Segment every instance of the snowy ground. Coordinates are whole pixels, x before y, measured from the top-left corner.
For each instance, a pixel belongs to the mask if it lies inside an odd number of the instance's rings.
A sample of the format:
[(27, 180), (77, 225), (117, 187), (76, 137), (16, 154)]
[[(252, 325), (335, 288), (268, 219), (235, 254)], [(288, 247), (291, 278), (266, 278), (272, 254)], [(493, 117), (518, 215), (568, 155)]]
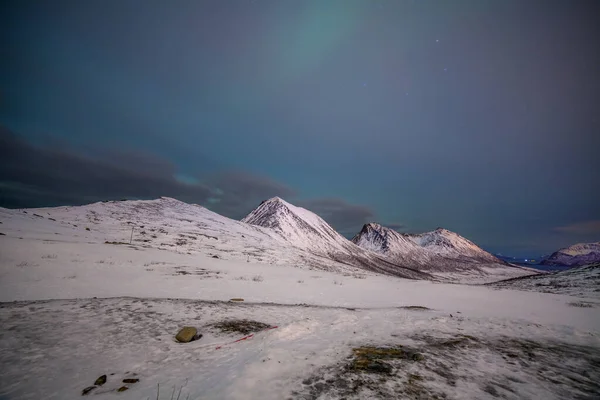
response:
[[(209, 255), (118, 244), (106, 244), (102, 241), (23, 230), (19, 235), (0, 236), (0, 342), (0, 399), (74, 399), (100, 375), (108, 374), (108, 382), (87, 396), (96, 399), (155, 399), (160, 383), (160, 399), (170, 399), (173, 388), (182, 393), (180, 399), (275, 399), (437, 398), (520, 398), (543, 399), (598, 398), (600, 392), (600, 305), (598, 300), (565, 295), (416, 281), (366, 273), (314, 271), (307, 266), (290, 266), (213, 258)], [(244, 334), (226, 334), (209, 327), (214, 322), (242, 318), (263, 322), (278, 328), (257, 333), (253, 338), (229, 345)], [(367, 346), (394, 348), (395, 357), (375, 361), (391, 369), (377, 373), (354, 370), (356, 349)], [(178, 328), (189, 324), (205, 335), (198, 341), (181, 345), (173, 340)], [(115, 391), (128, 376), (141, 380), (122, 393)], [(244, 298), (245, 303), (229, 303), (230, 298)], [(427, 307), (431, 310), (401, 308), (409, 306)], [(418, 352), (424, 359), (413, 359)], [(584, 301), (588, 307), (575, 306)]]
[[(429, 398), (445, 395), (449, 398), (534, 398), (545, 399), (592, 398), (600, 393), (600, 355), (598, 334), (566, 326), (548, 325), (494, 318), (473, 318), (467, 313), (455, 313), (452, 319), (446, 311), (425, 311), (394, 308), (362, 309), (238, 304), (184, 300), (115, 298), (4, 303), (0, 309), (3, 329), (0, 338), (0, 360), (3, 372), (0, 378), (0, 397), (4, 399), (74, 399), (101, 374), (108, 374), (108, 383), (90, 394), (94, 399), (155, 399), (159, 383), (163, 399), (169, 399), (174, 388), (193, 399), (378, 398)], [(387, 361), (394, 369), (390, 374), (363, 373), (346, 369), (352, 362), (352, 349), (363, 346), (402, 347), (409, 356)], [(244, 335), (224, 335), (208, 328), (211, 323), (231, 318), (244, 318), (263, 322), (279, 327), (242, 342), (226, 344)], [(205, 335), (198, 341), (183, 345), (173, 341), (173, 333), (183, 325), (196, 325)], [(115, 391), (128, 376), (140, 379), (139, 383), (128, 385), (130, 389), (122, 394)], [(417, 351), (424, 359), (416, 362), (412, 356)]]
[(589, 297), (595, 299), (600, 300), (600, 263), (587, 266), (576, 267), (561, 271), (556, 271), (551, 273), (539, 275), (515, 278), (489, 284), (490, 287), (515, 289), (551, 293), (565, 294), (583, 297)]

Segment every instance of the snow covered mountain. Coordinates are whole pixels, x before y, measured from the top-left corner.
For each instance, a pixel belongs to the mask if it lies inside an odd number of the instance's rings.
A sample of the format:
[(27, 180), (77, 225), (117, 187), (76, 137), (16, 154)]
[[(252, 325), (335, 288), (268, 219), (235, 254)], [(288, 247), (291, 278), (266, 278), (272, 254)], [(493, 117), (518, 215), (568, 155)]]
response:
[(559, 250), (551, 255), (541, 263), (544, 265), (559, 265), (572, 267), (586, 265), (600, 262), (600, 242), (596, 242), (594, 243), (580, 243)]
[(18, 210), (0, 209), (1, 232), (11, 236), (54, 241), (58, 240), (111, 245), (129, 245), (139, 248), (155, 248), (193, 255), (197, 254), (244, 262), (295, 266), (306, 269), (318, 269), (359, 276), (369, 272), (381, 273), (410, 279), (445, 280), (480, 283), (520, 276), (532, 272), (503, 263), (465, 239), (449, 231), (440, 230), (420, 235), (403, 235), (374, 224), (367, 224), (353, 242), (343, 237), (317, 215), (305, 209), (293, 205), (277, 197), (264, 201), (241, 221), (236, 221), (213, 212), (201, 206), (189, 204), (170, 198), (164, 197), (156, 200), (142, 201), (109, 201), (80, 206)]
[(373, 252), (361, 248), (342, 236), (321, 218), (317, 215), (303, 208), (295, 206), (278, 197), (275, 197), (264, 201), (244, 218), (241, 222), (268, 229), (291, 246), (346, 264), (373, 271), (402, 277), (418, 279), (431, 279), (431, 276), (407, 267), (398, 265)]
[(360, 276), (369, 271), (413, 279), (434, 279), (429, 274), (397, 266), (379, 255), (361, 249), (341, 236), (315, 214), (291, 205), (278, 198), (266, 201), (241, 222), (227, 218), (198, 205), (189, 204), (170, 198), (164, 197), (156, 200), (142, 201), (109, 201), (80, 206), (18, 210), (0, 209), (1, 233), (17, 237), (26, 237), (42, 240), (64, 240), (88, 243), (105, 243), (109, 245), (131, 245), (138, 248), (155, 248), (189, 254), (202, 254), (228, 260), (238, 260), (246, 262), (296, 266), (307, 269), (319, 269)]
[(502, 277), (519, 276), (534, 273), (534, 270), (507, 264), (463, 237), (451, 231), (441, 228), (421, 234), (406, 234), (398, 232), (375, 223), (370, 223), (363, 226), (362, 230), (352, 239), (354, 243), (363, 248), (383, 255), (393, 262), (405, 266), (409, 266), (436, 275), (461, 280), (466, 279), (470, 280), (479, 277), (485, 280), (489, 277)]

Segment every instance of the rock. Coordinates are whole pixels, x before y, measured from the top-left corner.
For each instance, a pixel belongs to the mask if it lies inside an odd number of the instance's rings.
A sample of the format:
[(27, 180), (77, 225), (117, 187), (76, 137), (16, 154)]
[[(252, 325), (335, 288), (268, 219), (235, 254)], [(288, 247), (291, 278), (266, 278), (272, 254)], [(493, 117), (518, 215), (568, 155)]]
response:
[(235, 302), (242, 302), (245, 300), (242, 298), (233, 298), (231, 299), (230, 300), (230, 301)]
[(123, 379), (122, 382), (125, 383), (135, 383), (139, 382), (139, 379), (135, 378), (126, 378), (128, 379)]
[(425, 358), (423, 354), (419, 353), (415, 353), (414, 355), (413, 353), (412, 359), (415, 361), (421, 361)]
[(90, 387), (86, 387), (82, 392), (82, 396), (86, 395), (94, 389), (98, 388), (96, 387), (98, 386), (88, 386)]
[(118, 389), (116, 390), (119, 392), (123, 392), (129, 389), (127, 386), (123, 386)]
[(219, 256), (217, 255), (213, 255), (212, 258), (219, 259)]
[(103, 375), (96, 379), (94, 385), (100, 386), (107, 382), (107, 375)]
[(185, 327), (180, 330), (176, 336), (176, 340), (182, 343), (187, 343), (194, 340), (194, 338), (197, 334), (197, 329), (193, 327)]

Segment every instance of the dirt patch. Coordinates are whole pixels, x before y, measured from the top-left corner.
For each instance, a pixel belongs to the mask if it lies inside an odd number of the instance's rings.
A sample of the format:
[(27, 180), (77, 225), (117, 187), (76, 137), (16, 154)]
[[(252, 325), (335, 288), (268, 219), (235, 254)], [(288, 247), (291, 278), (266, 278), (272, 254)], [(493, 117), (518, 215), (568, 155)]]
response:
[(238, 333), (246, 335), (252, 333), (258, 332), (265, 329), (271, 327), (271, 325), (262, 322), (244, 319), (239, 320), (227, 320), (215, 323), (208, 326), (217, 330), (223, 333)]

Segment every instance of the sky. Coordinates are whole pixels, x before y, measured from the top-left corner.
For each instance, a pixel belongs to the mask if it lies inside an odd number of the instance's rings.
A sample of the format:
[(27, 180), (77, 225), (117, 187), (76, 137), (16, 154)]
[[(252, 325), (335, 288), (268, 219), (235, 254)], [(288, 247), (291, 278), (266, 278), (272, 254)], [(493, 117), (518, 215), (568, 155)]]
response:
[(377, 222), (402, 232), (416, 233), (443, 227), (458, 232), (491, 252), (520, 256), (546, 254), (573, 243), (600, 241), (600, 2), (570, 1), (300, 0), (227, 0), (211, 1), (69, 0), (39, 1), (2, 1), (0, 10), (0, 206), (11, 208), (81, 204), (110, 199), (146, 199), (167, 196), (202, 205), (229, 217), (240, 219), (265, 199), (276, 195), (319, 214), (346, 237), (352, 237), (367, 222)]

